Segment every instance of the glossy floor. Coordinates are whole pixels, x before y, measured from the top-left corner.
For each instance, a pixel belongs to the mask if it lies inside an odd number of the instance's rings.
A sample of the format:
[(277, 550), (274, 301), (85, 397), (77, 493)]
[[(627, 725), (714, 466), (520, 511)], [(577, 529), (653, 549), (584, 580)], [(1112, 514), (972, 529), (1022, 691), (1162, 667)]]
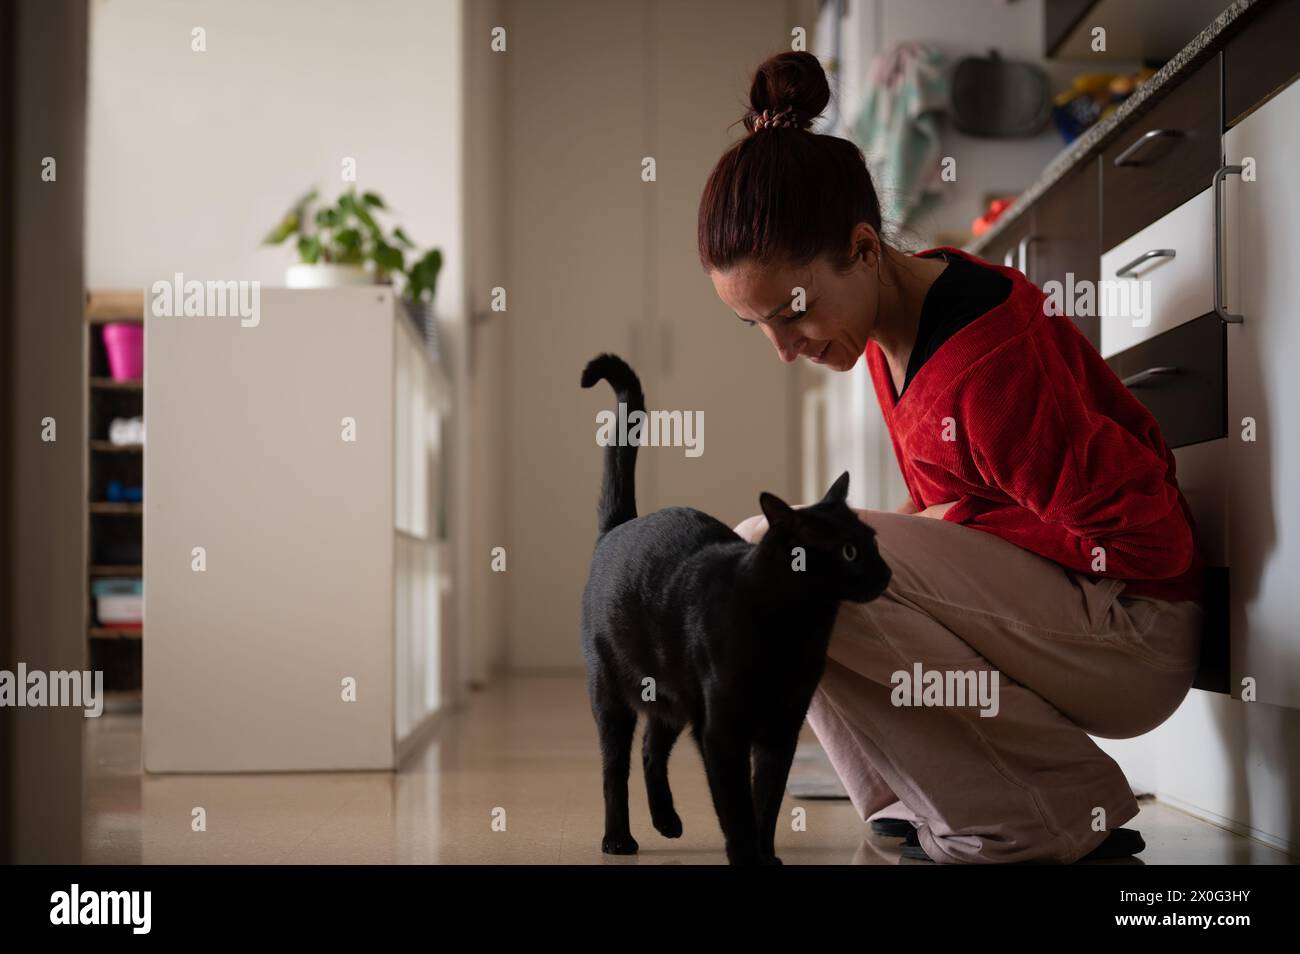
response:
[[(394, 773), (144, 776), (140, 770), (140, 715), (111, 713), (87, 723), (84, 860), (91, 863), (454, 863), (713, 864), (725, 861), (699, 755), (686, 739), (674, 753), (670, 776), (686, 833), (670, 842), (650, 827), (637, 758), (631, 779), (633, 832), (642, 846), (638, 856), (611, 858), (599, 852), (602, 812), (595, 735), (581, 677), (502, 678), (446, 719), (435, 739)], [(1154, 802), (1144, 800), (1142, 812), (1128, 827), (1140, 828), (1148, 846), (1139, 863), (1289, 863), (1285, 854)], [(875, 838), (847, 801), (806, 801), (805, 831), (777, 830), (778, 853), (786, 864), (899, 864), (898, 840)], [(204, 809), (207, 831), (191, 830), (195, 808)], [(789, 820), (795, 804), (787, 795), (782, 815)]]

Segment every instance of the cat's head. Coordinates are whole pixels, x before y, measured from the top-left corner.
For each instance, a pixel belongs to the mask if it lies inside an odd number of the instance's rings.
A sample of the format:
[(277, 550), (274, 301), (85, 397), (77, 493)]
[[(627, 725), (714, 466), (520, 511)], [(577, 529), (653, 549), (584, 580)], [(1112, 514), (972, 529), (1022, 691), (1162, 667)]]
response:
[(879, 554), (874, 531), (846, 504), (850, 474), (846, 471), (831, 487), (823, 499), (815, 505), (794, 509), (770, 492), (760, 494), (760, 506), (770, 525), (763, 542), (788, 563), (791, 572), (807, 573), (807, 582), (841, 600), (865, 603), (879, 596), (890, 582), (891, 571)]

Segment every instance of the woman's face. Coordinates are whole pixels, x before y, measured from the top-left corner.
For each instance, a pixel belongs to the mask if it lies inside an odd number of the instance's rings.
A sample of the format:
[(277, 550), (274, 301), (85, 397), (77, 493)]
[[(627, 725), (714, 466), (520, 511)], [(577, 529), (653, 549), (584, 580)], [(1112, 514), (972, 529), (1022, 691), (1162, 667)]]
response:
[[(801, 357), (840, 372), (852, 369), (864, 351), (878, 314), (878, 253), (868, 247), (846, 271), (839, 270), (827, 257), (819, 257), (807, 266), (762, 265), (744, 261), (727, 270), (709, 273), (718, 295), (747, 325), (757, 327), (787, 364)], [(804, 291), (804, 310), (796, 311), (798, 290)]]

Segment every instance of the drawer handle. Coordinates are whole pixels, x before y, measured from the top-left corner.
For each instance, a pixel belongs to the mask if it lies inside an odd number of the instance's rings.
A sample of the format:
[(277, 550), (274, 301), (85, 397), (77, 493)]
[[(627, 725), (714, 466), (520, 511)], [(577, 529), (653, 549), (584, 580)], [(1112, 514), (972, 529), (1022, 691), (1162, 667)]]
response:
[(1014, 260), (1015, 250), (1009, 248), (1004, 257), (1004, 266), (1009, 268), (1014, 266)]
[(1155, 249), (1145, 252), (1115, 272), (1115, 276), (1119, 278), (1136, 277), (1132, 271), (1142, 263), (1155, 258), (1176, 258), (1176, 251), (1172, 249)]
[(1222, 262), (1223, 254), (1222, 187), (1225, 176), (1232, 174), (1240, 174), (1243, 170), (1242, 165), (1226, 165), (1215, 171), (1212, 182), (1214, 206), (1214, 264), (1213, 268), (1214, 304), (1215, 310), (1224, 323), (1240, 323), (1244, 320), (1242, 315), (1228, 312), (1224, 300), (1223, 286), (1224, 282)]
[(1162, 366), (1149, 368), (1121, 379), (1121, 383), (1129, 388), (1141, 387), (1147, 382), (1156, 378), (1179, 373), (1180, 368)]
[(1180, 137), (1184, 134), (1179, 130), (1161, 129), (1154, 129), (1145, 133), (1121, 153), (1113, 159), (1113, 163), (1117, 167), (1140, 165), (1133, 160), (1133, 156), (1152, 142), (1159, 138)]
[(1029, 248), (1038, 240), (1038, 236), (1027, 235), (1020, 240), (1017, 247), (1017, 267), (1027, 278), (1029, 274)]

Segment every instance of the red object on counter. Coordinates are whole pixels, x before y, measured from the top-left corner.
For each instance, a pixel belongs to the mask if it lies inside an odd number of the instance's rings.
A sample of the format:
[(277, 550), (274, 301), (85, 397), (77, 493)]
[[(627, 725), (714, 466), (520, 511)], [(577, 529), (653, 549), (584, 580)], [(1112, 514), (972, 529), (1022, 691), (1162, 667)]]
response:
[(985, 214), (973, 221), (971, 228), (973, 236), (978, 237), (990, 228), (1007, 208), (1014, 204), (1012, 199), (996, 199), (991, 202)]

